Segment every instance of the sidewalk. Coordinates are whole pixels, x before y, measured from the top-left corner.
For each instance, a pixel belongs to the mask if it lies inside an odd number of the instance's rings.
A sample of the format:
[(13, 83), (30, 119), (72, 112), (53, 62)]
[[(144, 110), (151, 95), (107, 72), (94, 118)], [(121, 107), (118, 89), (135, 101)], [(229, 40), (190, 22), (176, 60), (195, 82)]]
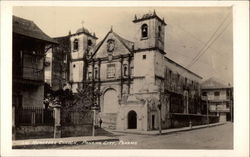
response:
[[(208, 127), (212, 127), (220, 125), (223, 125), (227, 123), (225, 122), (221, 123), (215, 123), (207, 125), (201, 125), (189, 127), (175, 128), (168, 129), (162, 130), (162, 135), (167, 134), (175, 133), (177, 132), (188, 131), (192, 130), (205, 128)], [(131, 134), (148, 135), (159, 135), (159, 130), (147, 131), (141, 131), (130, 129), (126, 130), (112, 130), (112, 132), (123, 133)]]
[(57, 138), (37, 139), (19, 140), (12, 141), (12, 149), (25, 148), (29, 147), (28, 148), (37, 146), (41, 146), (58, 145), (70, 145), (85, 144), (97, 142), (103, 142), (110, 141), (108, 142), (115, 141), (119, 141), (119, 138), (115, 137), (101, 136), (83, 136), (79, 137), (75, 137)]
[[(12, 142), (12, 148), (14, 149), (23, 148), (27, 148), (39, 146), (47, 146), (66, 145), (73, 145), (94, 143), (103, 142), (112, 142), (119, 141), (119, 137), (101, 136), (82, 136), (81, 137), (77, 137), (57, 138), (37, 139), (20, 140), (16, 140)], [(159, 135), (159, 130), (147, 131), (141, 131), (130, 129), (126, 130), (106, 130), (115, 133), (131, 134), (148, 135)], [(162, 130), (162, 135), (185, 131), (195, 130), (196, 129), (200, 129), (208, 127), (208, 125), (198, 125), (200, 126), (187, 127), (179, 128), (175, 128)], [(226, 124), (226, 122), (222, 123), (219, 123), (209, 124), (209, 127), (212, 127)]]

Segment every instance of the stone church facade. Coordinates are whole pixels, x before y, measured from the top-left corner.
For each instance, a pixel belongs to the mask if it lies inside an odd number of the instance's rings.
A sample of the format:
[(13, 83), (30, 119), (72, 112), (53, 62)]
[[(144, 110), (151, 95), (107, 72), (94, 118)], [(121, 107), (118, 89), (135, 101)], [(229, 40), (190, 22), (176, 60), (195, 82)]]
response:
[(201, 113), (198, 101), (200, 94), (200, 85), (201, 77), (168, 58), (164, 50), (165, 42), (165, 29), (166, 25), (165, 21), (158, 16), (155, 12), (146, 14), (141, 17), (135, 17), (132, 22), (134, 23), (136, 31), (135, 37), (135, 41), (130, 41), (125, 39), (116, 33), (111, 29), (102, 41), (96, 43), (97, 37), (84, 28), (80, 28), (75, 34), (70, 34), (70, 52), (69, 75), (69, 83), (73, 92), (77, 92), (77, 88), (81, 88), (82, 82), (89, 82), (99, 90), (101, 94), (97, 101), (99, 107), (98, 118), (101, 118), (103, 122), (103, 127), (120, 130), (130, 129), (145, 130), (151, 130), (158, 129), (161, 122), (161, 128), (167, 128), (171, 127), (171, 117), (169, 113), (196, 114)]

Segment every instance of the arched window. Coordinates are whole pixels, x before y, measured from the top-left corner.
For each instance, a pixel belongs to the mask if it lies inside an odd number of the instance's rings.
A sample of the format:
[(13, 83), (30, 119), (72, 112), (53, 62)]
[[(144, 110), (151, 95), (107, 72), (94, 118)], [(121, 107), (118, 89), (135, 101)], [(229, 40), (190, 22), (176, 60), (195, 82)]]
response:
[(98, 68), (96, 66), (94, 70), (95, 79), (98, 79)]
[(147, 24), (143, 24), (141, 27), (141, 32), (142, 38), (144, 38), (148, 37), (148, 25)]
[(162, 31), (161, 30), (161, 26), (158, 26), (158, 38), (161, 39), (161, 35)]
[(128, 69), (126, 63), (123, 68), (123, 75), (126, 76), (128, 75)]
[(87, 46), (92, 46), (92, 44), (93, 44), (91, 40), (89, 39), (87, 43), (89, 45)]
[(73, 43), (73, 50), (76, 51), (77, 51), (79, 46), (78, 43), (78, 39), (75, 39)]

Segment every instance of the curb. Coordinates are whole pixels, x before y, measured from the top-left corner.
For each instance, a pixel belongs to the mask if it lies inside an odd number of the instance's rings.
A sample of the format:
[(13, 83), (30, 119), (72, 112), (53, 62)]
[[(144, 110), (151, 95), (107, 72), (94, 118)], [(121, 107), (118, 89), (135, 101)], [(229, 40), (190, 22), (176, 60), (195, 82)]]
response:
[(110, 138), (108, 139), (101, 139), (85, 140), (80, 140), (72, 141), (74, 140), (68, 141), (48, 141), (47, 143), (43, 142), (44, 143), (40, 142), (39, 144), (39, 142), (35, 144), (36, 143), (32, 144), (34, 143), (29, 144), (15, 145), (12, 146), (12, 149), (35, 149), (36, 147), (51, 146), (58, 146), (75, 145), (84, 145), (89, 143), (102, 142), (114, 142), (119, 141), (119, 138)]
[[(206, 128), (213, 127), (226, 124), (227, 123), (219, 123), (215, 124), (211, 124), (208, 126), (206, 125), (202, 126), (204, 125), (197, 127), (198, 126), (194, 126), (191, 128), (181, 129), (180, 127), (180, 130), (175, 130), (163, 133), (161, 133), (161, 135), (165, 135), (179, 132), (183, 132), (188, 131), (201, 129)], [(139, 132), (129, 132), (123, 131), (115, 130), (112, 132), (123, 133), (128, 134), (143, 135), (147, 135), (156, 136), (160, 135), (159, 132), (155, 133)]]
[[(173, 131), (160, 134), (163, 135), (172, 134), (173, 133), (182, 132), (196, 130), (205, 128), (209, 128), (222, 125), (227, 124), (225, 123), (218, 123), (220, 124), (216, 124), (207, 126), (208, 125), (199, 127), (195, 128), (197, 127), (188, 128), (186, 129)], [(155, 134), (153, 135), (160, 135), (159, 133)]]

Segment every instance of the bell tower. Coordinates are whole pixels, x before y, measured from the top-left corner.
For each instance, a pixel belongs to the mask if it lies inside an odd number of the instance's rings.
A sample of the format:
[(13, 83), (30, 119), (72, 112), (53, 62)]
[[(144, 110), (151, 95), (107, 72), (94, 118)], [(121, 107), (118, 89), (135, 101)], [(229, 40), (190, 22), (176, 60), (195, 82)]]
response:
[(134, 22), (136, 31), (135, 37), (134, 58), (134, 92), (137, 93), (152, 92), (157, 90), (156, 83), (156, 78), (159, 74), (159, 68), (163, 67), (164, 57), (165, 53), (164, 48), (165, 28), (166, 24), (164, 20), (158, 17), (155, 11), (154, 12), (145, 14), (138, 18), (135, 14)]
[(96, 45), (96, 40), (98, 39), (95, 35), (95, 33), (90, 33), (86, 28), (82, 27), (78, 29), (75, 34), (71, 34), (70, 37), (71, 52), (70, 71), (70, 78), (71, 88), (73, 92), (77, 92), (77, 88), (81, 88), (81, 83), (85, 80), (86, 76), (86, 68), (87, 70), (86, 57), (87, 59), (91, 55), (93, 47)]
[(165, 28), (166, 24), (164, 18), (162, 19), (158, 17), (155, 11), (153, 13), (149, 13), (145, 14), (141, 17), (138, 18), (135, 14), (135, 17), (132, 23), (135, 23), (136, 27), (136, 33), (137, 31), (135, 38), (135, 50), (153, 49), (157, 49), (163, 52), (164, 52), (164, 44), (165, 32)]

